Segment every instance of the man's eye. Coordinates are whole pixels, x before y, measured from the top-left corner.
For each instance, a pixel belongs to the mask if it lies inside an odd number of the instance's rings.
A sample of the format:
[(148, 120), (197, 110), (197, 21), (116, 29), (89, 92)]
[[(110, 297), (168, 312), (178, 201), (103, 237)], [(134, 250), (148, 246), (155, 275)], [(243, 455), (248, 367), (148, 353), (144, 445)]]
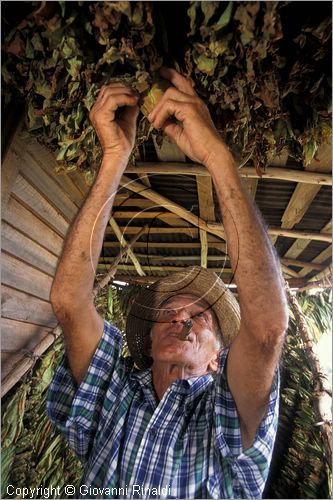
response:
[(203, 312), (198, 312), (196, 316), (201, 318), (205, 318), (205, 313)]

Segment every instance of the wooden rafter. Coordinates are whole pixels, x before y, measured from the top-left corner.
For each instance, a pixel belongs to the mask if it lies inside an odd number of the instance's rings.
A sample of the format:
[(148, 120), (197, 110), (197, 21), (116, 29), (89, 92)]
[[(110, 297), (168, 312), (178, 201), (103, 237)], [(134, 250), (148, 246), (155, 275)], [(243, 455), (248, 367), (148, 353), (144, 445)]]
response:
[[(291, 246), (285, 254), (284, 256), (285, 258), (296, 259), (305, 249), (311, 242), (311, 240), (301, 239), (297, 239)], [(328, 234), (332, 233), (332, 221), (331, 219), (324, 227), (319, 233)]]
[[(319, 186), (324, 185), (332, 185), (332, 175), (329, 173), (321, 173), (314, 171), (305, 171), (280, 167), (267, 167), (266, 171), (260, 177), (253, 166), (242, 167), (239, 171), (241, 176), (247, 178), (251, 178), (274, 179), (307, 184), (315, 184)], [(175, 175), (191, 175), (210, 176), (208, 170), (201, 165), (192, 163), (187, 163), (165, 162), (161, 163), (155, 162), (137, 162), (137, 166), (129, 165), (126, 169), (125, 173), (141, 173)]]
[[(120, 229), (118, 225), (113, 217), (109, 218), (109, 223), (111, 227), (119, 241), (122, 247), (127, 247), (128, 243), (124, 237), (123, 233)], [(132, 261), (133, 264), (135, 269), (140, 276), (145, 276), (145, 272), (143, 271), (142, 267), (139, 262), (132, 249), (128, 247), (127, 254)]]
[(162, 207), (177, 215), (195, 226), (223, 239), (224, 237), (224, 232), (222, 226), (219, 228), (210, 228), (208, 224), (203, 220), (173, 201), (159, 194), (152, 189), (148, 189), (140, 183), (123, 176), (121, 180), (121, 185), (132, 191), (138, 193), (156, 203), (158, 207)]
[[(211, 177), (203, 177), (197, 176), (196, 179), (198, 197), (199, 205), (199, 214), (201, 218), (205, 221), (215, 221), (215, 206), (213, 196), (213, 188), (212, 181)], [(201, 267), (207, 268), (208, 244), (207, 235), (207, 231), (200, 229), (199, 231), (200, 235), (201, 249)]]

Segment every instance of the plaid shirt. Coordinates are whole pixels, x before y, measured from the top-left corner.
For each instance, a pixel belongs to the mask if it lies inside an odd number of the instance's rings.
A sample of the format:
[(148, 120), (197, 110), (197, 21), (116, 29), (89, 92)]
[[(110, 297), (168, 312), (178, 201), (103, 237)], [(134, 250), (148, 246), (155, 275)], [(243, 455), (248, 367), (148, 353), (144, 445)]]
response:
[(141, 371), (134, 368), (132, 359), (122, 357), (122, 336), (116, 328), (105, 321), (104, 332), (84, 379), (78, 389), (73, 379), (65, 357), (55, 374), (49, 390), (47, 406), (50, 418), (66, 438), (80, 459), (85, 465), (85, 473), (79, 493), (80, 498), (260, 498), (267, 478), (277, 426), (279, 380), (278, 371), (274, 380), (267, 413), (260, 425), (253, 446), (243, 452), (239, 423), (235, 403), (229, 390), (223, 368), (227, 352), (222, 353), (218, 374), (215, 379), (209, 374), (186, 380), (177, 380), (171, 384), (160, 402), (156, 401), (150, 370)]

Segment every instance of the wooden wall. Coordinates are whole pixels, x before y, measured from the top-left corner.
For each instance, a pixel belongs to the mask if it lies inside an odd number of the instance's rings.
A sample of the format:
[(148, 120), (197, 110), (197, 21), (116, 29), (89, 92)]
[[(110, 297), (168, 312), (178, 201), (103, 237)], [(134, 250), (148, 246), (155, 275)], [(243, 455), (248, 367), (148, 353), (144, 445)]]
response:
[(80, 207), (89, 188), (86, 184), (82, 175), (76, 172), (68, 174), (54, 174), (55, 161), (51, 154), (26, 133), (17, 130), (2, 164), (2, 263), (1, 267), (2, 279), (2, 339), (1, 344), (2, 380), (10, 380), (10, 384), (6, 383), (6, 392), (17, 380), (11, 376), (24, 356), (29, 356), (36, 346), (57, 323), (49, 300), (50, 288), (67, 229)]

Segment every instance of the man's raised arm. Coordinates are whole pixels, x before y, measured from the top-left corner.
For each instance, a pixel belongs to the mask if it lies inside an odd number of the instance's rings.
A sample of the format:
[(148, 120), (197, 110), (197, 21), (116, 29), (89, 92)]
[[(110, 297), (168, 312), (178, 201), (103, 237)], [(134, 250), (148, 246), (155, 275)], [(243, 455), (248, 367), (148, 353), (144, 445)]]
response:
[(131, 89), (119, 83), (115, 83), (102, 88), (90, 114), (90, 118), (96, 131), (103, 150), (103, 159), (94, 183), (85, 201), (68, 232), (52, 286), (50, 298), (55, 314), (63, 329), (67, 354), (72, 373), (78, 384), (82, 381), (103, 332), (103, 320), (98, 314), (93, 303), (93, 288), (96, 268), (101, 250), (106, 226), (121, 177), (127, 165), (128, 159), (134, 144), (136, 131), (136, 120), (138, 115), (137, 96)]
[(241, 313), (241, 324), (239, 333), (231, 346), (227, 363), (227, 372), (228, 382), (238, 410), (244, 449), (252, 444), (258, 426), (266, 411), (274, 374), (277, 366), (288, 321), (287, 306), (279, 263), (260, 216), (241, 183), (240, 177), (230, 152), (219, 136), (205, 105), (198, 97), (189, 82), (174, 70), (165, 68), (160, 73), (174, 85), (166, 91), (161, 100), (149, 116), (150, 121), (157, 128), (163, 128), (166, 133), (174, 139), (182, 151), (193, 160), (206, 166), (212, 177), (221, 208), (228, 249), (238, 291)]

